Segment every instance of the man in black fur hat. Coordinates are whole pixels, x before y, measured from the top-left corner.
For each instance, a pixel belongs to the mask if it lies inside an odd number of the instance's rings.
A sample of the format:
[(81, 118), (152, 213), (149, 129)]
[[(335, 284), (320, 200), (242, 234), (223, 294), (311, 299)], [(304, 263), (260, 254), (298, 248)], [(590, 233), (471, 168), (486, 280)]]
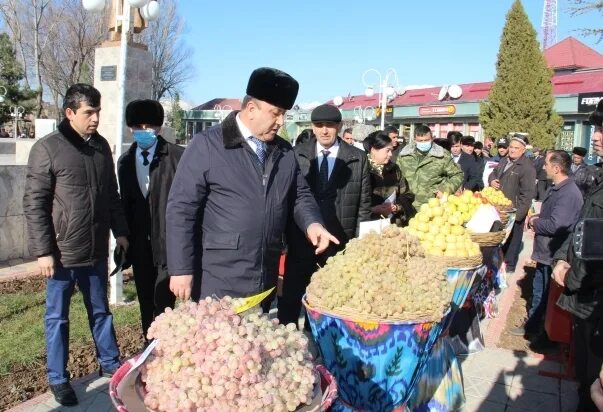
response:
[(122, 155), (118, 164), (118, 174), (122, 203), (130, 229), (128, 259), (133, 265), (134, 278), (139, 302), (143, 335), (146, 340), (148, 329), (153, 320), (168, 307), (174, 307), (175, 297), (169, 288), (165, 245), (166, 233), (165, 213), (169, 191), (180, 159), (184, 151), (182, 147), (168, 142), (159, 134), (164, 120), (164, 110), (160, 103), (154, 100), (134, 100), (127, 105), (125, 113), (126, 124), (130, 128), (134, 141), (127, 152)]
[[(306, 181), (301, 173), (291, 145), (276, 134), (283, 125), (286, 111), (292, 108), (299, 88), (298, 82), (285, 72), (271, 68), (260, 68), (251, 73), (241, 111), (234, 111), (220, 124), (206, 130), (195, 136), (182, 157), (169, 195), (167, 214), (167, 253), (171, 290), (180, 298), (215, 296), (248, 297), (276, 286), (279, 260), (282, 248), (285, 226), (292, 219), (316, 248), (315, 253), (322, 253), (331, 242), (339, 243), (323, 226), (323, 219)], [(200, 272), (200, 284), (193, 285), (193, 272)], [(265, 300), (264, 309), (268, 309), (270, 300)]]

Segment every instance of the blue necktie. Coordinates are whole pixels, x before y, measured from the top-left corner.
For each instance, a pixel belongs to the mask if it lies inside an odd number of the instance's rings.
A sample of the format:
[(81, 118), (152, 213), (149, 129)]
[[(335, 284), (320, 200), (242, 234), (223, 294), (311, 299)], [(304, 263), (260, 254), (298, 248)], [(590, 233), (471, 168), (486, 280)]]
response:
[(255, 152), (259, 160), (261, 165), (263, 166), (265, 161), (267, 152), (266, 151), (266, 146), (265, 142), (260, 140), (253, 136), (249, 138), (254, 142), (256, 147)]
[(328, 174), (328, 157), (330, 153), (330, 151), (326, 150), (322, 150), (323, 157), (319, 170), (319, 177), (320, 187), (321, 191), (325, 191), (328, 184), (329, 177)]

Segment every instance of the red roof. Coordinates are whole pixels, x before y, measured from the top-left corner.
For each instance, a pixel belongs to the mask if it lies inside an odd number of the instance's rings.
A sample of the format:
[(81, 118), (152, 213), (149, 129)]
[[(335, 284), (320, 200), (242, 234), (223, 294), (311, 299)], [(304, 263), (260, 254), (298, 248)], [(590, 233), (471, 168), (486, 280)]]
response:
[[(486, 100), (493, 82), (483, 82), (479, 83), (460, 84), (462, 91), (462, 96), (457, 99), (451, 99), (448, 95), (442, 101), (438, 100), (438, 95), (442, 86), (428, 88), (407, 90), (402, 96), (398, 96), (388, 104), (395, 106), (406, 106), (432, 104), (449, 104), (457, 102), (465, 102)], [(552, 77), (554, 95), (561, 95), (574, 94), (603, 91), (603, 70), (598, 71), (578, 72), (556, 75)], [(376, 93), (373, 97), (367, 97), (363, 95), (346, 97), (343, 104), (338, 107), (342, 110), (351, 110), (358, 106), (365, 107), (379, 107), (378, 96)]]
[(573, 69), (588, 68), (603, 67), (603, 55), (574, 38), (570, 36), (545, 50), (544, 54), (549, 66), (555, 70), (564, 69)]
[(241, 101), (238, 99), (220, 98), (216, 98), (211, 100), (193, 108), (192, 110), (241, 110)]

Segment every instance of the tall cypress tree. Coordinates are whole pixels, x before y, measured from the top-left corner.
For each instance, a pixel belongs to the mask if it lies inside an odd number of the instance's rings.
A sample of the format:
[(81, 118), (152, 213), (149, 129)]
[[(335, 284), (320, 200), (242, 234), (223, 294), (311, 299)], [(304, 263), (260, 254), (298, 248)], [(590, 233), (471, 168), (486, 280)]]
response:
[(554, 110), (554, 100), (551, 79), (553, 72), (548, 67), (543, 54), (540, 49), (537, 34), (529, 20), (520, 1), (516, 0), (506, 17), (506, 22), (502, 35), (496, 66), (497, 70), (496, 78), (488, 96), (488, 101), (480, 104), (480, 121), (489, 137), (496, 138), (506, 135), (510, 132), (528, 132), (531, 145), (552, 149), (563, 123), (562, 119)]

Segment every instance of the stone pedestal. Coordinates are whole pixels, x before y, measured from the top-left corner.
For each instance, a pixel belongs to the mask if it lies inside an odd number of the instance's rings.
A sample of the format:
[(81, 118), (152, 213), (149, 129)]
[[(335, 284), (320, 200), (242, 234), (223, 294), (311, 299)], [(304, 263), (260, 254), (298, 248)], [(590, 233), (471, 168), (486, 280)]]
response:
[[(125, 113), (118, 113), (119, 83), (119, 66), (121, 42), (107, 41), (95, 50), (94, 87), (98, 89), (102, 95), (101, 104), (102, 109), (100, 114), (99, 133), (107, 139), (115, 154), (115, 145), (118, 121)], [(124, 111), (128, 102), (137, 99), (150, 99), (152, 87), (152, 57), (144, 45), (129, 42), (127, 53), (125, 91)], [(124, 135), (123, 139), (124, 149), (132, 142), (131, 134), (126, 126), (124, 120)]]
[(35, 139), (21, 139), (16, 141), (15, 164), (20, 165), (27, 165), (30, 151), (33, 145), (38, 139), (34, 140)]

